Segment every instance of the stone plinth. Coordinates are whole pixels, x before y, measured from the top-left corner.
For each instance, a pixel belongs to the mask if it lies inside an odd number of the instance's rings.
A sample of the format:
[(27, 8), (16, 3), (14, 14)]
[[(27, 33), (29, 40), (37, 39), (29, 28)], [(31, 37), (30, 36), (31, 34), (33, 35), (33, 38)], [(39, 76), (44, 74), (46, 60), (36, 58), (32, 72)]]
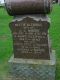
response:
[(13, 80), (55, 80), (55, 52), (54, 49), (50, 55), (50, 60), (46, 60), (34, 59), (25, 59), (21, 58), (17, 59), (19, 58), (14, 58), (14, 56), (11, 57), (9, 61), (10, 69), (10, 75), (11, 75)]
[(19, 1), (15, 0), (5, 0), (5, 3), (6, 9), (9, 15), (10, 15), (14, 16), (24, 14), (22, 15), (27, 14), (47, 14), (51, 12), (52, 6), (52, 0), (17, 0)]

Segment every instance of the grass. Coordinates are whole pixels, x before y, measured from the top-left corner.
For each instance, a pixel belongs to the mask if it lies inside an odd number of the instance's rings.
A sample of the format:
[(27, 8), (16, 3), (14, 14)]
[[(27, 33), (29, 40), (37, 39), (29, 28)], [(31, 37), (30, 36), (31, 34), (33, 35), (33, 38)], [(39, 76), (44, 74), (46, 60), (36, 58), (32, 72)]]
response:
[(10, 22), (12, 18), (8, 16), (5, 10), (6, 9), (1, 8), (0, 11), (0, 62), (1, 64), (4, 60), (5, 62), (6, 56), (8, 59), (9, 54), (10, 56), (12, 44), (11, 42), (12, 42), (11, 36), (11, 32), (9, 28), (9, 22)]
[(52, 48), (56, 50), (56, 55), (58, 60), (60, 60), (60, 6), (58, 5), (54, 5), (53, 10), (50, 16), (51, 18), (51, 23), (50, 32), (50, 36), (52, 40)]
[[(12, 53), (12, 39), (11, 32), (9, 28), (9, 22), (11, 21), (12, 17), (8, 16), (8, 15), (4, 8), (0, 8), (0, 75), (6, 73), (7, 65), (6, 67), (7, 63), (7, 62)], [(1, 80), (1, 79), (0, 78), (0, 80)]]
[[(12, 43), (12, 37), (11, 32), (9, 27), (9, 23), (12, 19), (12, 17), (8, 15), (6, 11), (4, 10), (6, 9), (1, 8), (0, 11), (0, 72), (2, 75), (5, 71), (6, 73), (7, 66), (6, 65), (8, 61), (10, 56), (11, 56), (13, 52)], [(52, 49), (55, 49), (56, 51), (56, 59), (57, 61), (56, 66), (57, 64), (56, 71), (56, 80), (60, 80), (60, 6), (56, 4), (57, 5), (54, 5), (52, 12), (49, 16), (51, 17), (51, 25), (49, 31), (50, 37), (52, 41)]]

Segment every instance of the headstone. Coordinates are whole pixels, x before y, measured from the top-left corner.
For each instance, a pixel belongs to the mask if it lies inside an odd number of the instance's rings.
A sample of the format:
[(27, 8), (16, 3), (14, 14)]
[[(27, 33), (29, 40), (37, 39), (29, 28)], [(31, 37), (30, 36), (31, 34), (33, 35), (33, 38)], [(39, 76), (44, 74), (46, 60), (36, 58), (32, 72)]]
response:
[(14, 19), (10, 22), (9, 26), (12, 34), (13, 46), (13, 55), (10, 59), (9, 62), (10, 68), (9, 73), (10, 71), (10, 76), (12, 76), (12, 79), (15, 80), (55, 80), (55, 51), (51, 49), (51, 45), (49, 35), (50, 19), (46, 14), (50, 13), (52, 8), (52, 4), (53, 0), (5, 0), (6, 9), (7, 9), (9, 15), (14, 16)]
[(58, 3), (58, 0), (53, 0), (53, 3)]
[(18, 18), (10, 23), (10, 28), (12, 32), (13, 36), (13, 43), (14, 47), (13, 45), (14, 51), (14, 57), (17, 58), (26, 58), (30, 59), (28, 58), (41, 59), (50, 59), (50, 54), (49, 56), (50, 50), (49, 46), (50, 46), (48, 39), (48, 34), (49, 36), (48, 32), (49, 26), (50, 28), (50, 23), (48, 17), (47, 16), (43, 16), (43, 19), (41, 16), (38, 21), (36, 20), (33, 19), (35, 18), (27, 17), (26, 17), (21, 20), (18, 19)]
[(52, 0), (17, 0), (19, 1), (15, 0), (5, 0), (5, 3), (7, 11), (9, 14), (15, 16), (13, 15), (17, 16), (15, 15), (28, 14), (46, 14), (51, 12), (52, 8)]
[(60, 0), (58, 0), (58, 4), (60, 5)]

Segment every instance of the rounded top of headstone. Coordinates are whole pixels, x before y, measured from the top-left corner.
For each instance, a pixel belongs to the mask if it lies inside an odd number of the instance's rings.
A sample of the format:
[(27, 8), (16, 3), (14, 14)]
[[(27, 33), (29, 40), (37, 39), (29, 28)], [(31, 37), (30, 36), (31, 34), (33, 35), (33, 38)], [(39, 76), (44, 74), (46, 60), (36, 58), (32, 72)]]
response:
[(5, 6), (9, 15), (13, 16), (17, 15), (28, 14), (47, 14), (51, 12), (52, 6), (52, 0), (5, 0)]

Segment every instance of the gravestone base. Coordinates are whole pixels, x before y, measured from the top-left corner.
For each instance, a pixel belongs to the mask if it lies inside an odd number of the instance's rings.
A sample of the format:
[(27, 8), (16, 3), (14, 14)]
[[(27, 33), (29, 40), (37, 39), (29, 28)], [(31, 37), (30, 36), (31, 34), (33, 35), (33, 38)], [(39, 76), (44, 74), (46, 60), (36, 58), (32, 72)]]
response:
[(58, 0), (58, 4), (60, 5), (60, 0)]
[(14, 58), (14, 56), (11, 57), (9, 61), (9, 73), (12, 77), (12, 80), (55, 80), (55, 60), (56, 62), (55, 57), (55, 52), (54, 49), (50, 55), (50, 60), (46, 60), (34, 59), (24, 59), (18, 58)]

